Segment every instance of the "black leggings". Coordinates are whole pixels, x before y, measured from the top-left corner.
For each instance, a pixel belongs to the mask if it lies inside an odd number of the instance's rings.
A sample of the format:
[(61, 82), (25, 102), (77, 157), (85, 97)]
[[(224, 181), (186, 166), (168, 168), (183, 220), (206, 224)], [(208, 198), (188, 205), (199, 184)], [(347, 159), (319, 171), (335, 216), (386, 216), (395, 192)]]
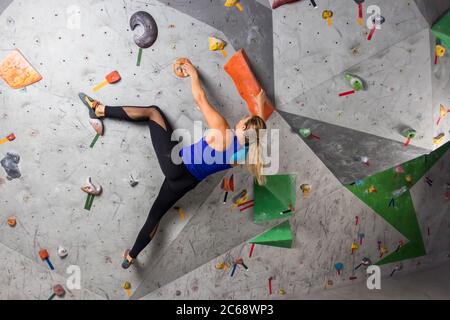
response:
[(165, 177), (164, 181), (157, 197), (153, 204), (146, 221), (144, 225), (139, 233), (135, 243), (129, 254), (132, 258), (136, 258), (140, 253), (150, 242), (163, 215), (180, 199), (189, 191), (195, 188), (199, 182), (192, 176), (183, 163), (179, 165), (175, 165), (171, 158), (171, 153), (174, 146), (178, 144), (177, 140), (172, 142), (171, 137), (173, 130), (163, 112), (157, 106), (145, 107), (141, 108), (153, 108), (159, 112), (164, 120), (167, 130), (154, 121), (150, 119), (141, 118), (137, 120), (130, 118), (122, 107), (111, 107), (105, 106), (105, 118), (112, 118), (121, 119), (134, 122), (148, 122), (153, 146), (157, 156), (160, 167)]

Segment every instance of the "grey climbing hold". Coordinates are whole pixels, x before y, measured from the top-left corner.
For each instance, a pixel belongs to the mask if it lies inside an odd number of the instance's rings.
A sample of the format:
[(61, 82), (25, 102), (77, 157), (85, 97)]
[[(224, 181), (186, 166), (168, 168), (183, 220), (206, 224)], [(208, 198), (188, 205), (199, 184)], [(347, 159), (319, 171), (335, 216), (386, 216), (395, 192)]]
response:
[(58, 246), (57, 250), (58, 256), (62, 259), (66, 258), (68, 255), (68, 250), (61, 246)]
[(158, 35), (158, 28), (155, 19), (148, 13), (144, 11), (139, 11), (132, 15), (130, 22), (130, 26), (133, 31), (139, 26), (143, 27), (144, 31), (143, 34), (134, 36), (134, 40), (137, 46), (144, 49), (152, 46), (157, 39)]
[(0, 163), (2, 167), (3, 167), (7, 174), (7, 179), (10, 180), (17, 179), (21, 177), (21, 173), (19, 169), (18, 165), (20, 161), (20, 156), (16, 154), (11, 153), (7, 153), (7, 155), (2, 159)]
[(129, 182), (130, 186), (134, 188), (135, 187), (139, 184), (139, 181), (136, 180), (133, 176), (134, 175), (130, 175), (130, 180)]

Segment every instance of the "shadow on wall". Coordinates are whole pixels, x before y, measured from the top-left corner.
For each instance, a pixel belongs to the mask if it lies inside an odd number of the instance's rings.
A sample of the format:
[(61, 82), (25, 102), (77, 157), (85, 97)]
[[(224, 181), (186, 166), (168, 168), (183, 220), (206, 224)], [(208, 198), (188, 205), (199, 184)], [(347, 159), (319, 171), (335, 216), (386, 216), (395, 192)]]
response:
[(429, 24), (432, 25), (450, 9), (450, 1), (446, 0), (415, 0), (416, 3), (419, 9)]
[(447, 289), (450, 287), (450, 261), (441, 265), (431, 269), (411, 273), (407, 275), (399, 276), (395, 278), (383, 278), (381, 282), (381, 290), (368, 290), (365, 282), (354, 285), (323, 291), (305, 296), (293, 296), (288, 298), (293, 299), (308, 299), (312, 300), (321, 299), (333, 300), (337, 299), (354, 300), (379, 300), (384, 299), (388, 300), (419, 299), (427, 299), (431, 300), (444, 299), (450, 299), (450, 290)]
[(0, 0), (0, 14), (6, 9), (13, 0)]

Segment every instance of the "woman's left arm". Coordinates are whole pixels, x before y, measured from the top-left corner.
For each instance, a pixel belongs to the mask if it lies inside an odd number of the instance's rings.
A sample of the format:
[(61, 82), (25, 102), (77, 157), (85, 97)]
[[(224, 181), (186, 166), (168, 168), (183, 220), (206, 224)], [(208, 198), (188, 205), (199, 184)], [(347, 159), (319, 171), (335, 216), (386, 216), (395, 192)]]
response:
[(198, 73), (195, 67), (190, 63), (183, 64), (183, 68), (190, 77), (192, 86), (192, 94), (194, 99), (196, 103), (200, 109), (208, 125), (208, 127), (214, 129), (225, 132), (225, 130), (230, 128), (228, 123), (224, 117), (212, 106), (208, 100), (207, 96), (203, 87)]
[(265, 119), (265, 105), (268, 99), (266, 94), (264, 90), (262, 88), (260, 92), (257, 96), (254, 97), (256, 105), (257, 110), (257, 115), (265, 121), (268, 119)]

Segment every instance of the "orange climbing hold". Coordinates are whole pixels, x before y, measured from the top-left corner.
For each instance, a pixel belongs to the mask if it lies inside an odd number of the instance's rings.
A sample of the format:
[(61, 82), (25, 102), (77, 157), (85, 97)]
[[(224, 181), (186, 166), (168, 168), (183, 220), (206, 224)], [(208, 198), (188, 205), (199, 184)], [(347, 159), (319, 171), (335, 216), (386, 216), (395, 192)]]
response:
[(16, 138), (15, 134), (11, 134), (6, 137), (7, 138), (0, 139), (0, 145), (5, 143), (14, 141)]
[[(253, 73), (249, 65), (248, 58), (244, 50), (242, 49), (233, 55), (224, 67), (225, 70), (233, 80), (238, 91), (241, 96), (246, 102), (250, 111), (253, 115), (257, 115), (257, 109), (254, 97), (260, 93), (262, 88)], [(274, 110), (272, 105), (268, 100), (265, 105), (264, 120), (266, 120), (270, 117)]]
[(21, 53), (18, 49), (16, 49), (6, 56), (6, 57), (0, 64), (0, 76), (11, 88), (16, 89), (20, 89), (35, 83), (43, 79), (42, 77), (32, 66)]
[(7, 222), (10, 227), (15, 227), (17, 225), (17, 221), (15, 217), (13, 216), (12, 216), (8, 218)]
[(189, 76), (184, 70), (182, 67), (184, 64), (189, 63), (190, 63), (190, 60), (186, 58), (178, 58), (173, 64), (173, 71), (177, 77), (181, 78), (185, 78)]
[(96, 92), (103, 88), (104, 87), (109, 84), (114, 84), (120, 81), (121, 79), (121, 77), (118, 71), (114, 71), (110, 73), (105, 77), (105, 81), (98, 85), (92, 90), (95, 92)]

